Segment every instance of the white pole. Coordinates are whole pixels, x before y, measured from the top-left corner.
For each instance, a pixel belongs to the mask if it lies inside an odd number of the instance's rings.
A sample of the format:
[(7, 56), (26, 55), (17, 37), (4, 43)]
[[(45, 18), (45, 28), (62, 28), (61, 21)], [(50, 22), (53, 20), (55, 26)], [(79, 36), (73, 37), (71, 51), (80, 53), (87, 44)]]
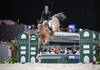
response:
[(29, 35), (29, 44), (28, 48), (29, 46), (28, 55), (28, 62), (30, 62), (30, 33)]

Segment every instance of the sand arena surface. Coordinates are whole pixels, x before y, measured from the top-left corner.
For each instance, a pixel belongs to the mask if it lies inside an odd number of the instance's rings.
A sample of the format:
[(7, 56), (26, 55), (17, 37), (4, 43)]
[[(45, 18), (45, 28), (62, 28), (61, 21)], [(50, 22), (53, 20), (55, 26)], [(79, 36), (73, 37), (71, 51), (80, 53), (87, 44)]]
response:
[(100, 70), (100, 65), (86, 64), (82, 64), (81, 63), (75, 64), (44, 64), (36, 63), (34, 64), (30, 63), (22, 64), (16, 63), (18, 64), (0, 64), (0, 70)]

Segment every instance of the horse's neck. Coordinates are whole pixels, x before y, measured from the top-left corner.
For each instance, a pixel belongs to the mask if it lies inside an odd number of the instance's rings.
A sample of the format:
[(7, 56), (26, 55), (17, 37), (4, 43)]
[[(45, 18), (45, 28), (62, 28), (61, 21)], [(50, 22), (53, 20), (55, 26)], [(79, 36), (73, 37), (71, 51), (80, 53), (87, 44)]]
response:
[(60, 22), (59, 22), (58, 18), (54, 17), (53, 16), (51, 23), (50, 23), (53, 31), (56, 32), (54, 31), (59, 31)]

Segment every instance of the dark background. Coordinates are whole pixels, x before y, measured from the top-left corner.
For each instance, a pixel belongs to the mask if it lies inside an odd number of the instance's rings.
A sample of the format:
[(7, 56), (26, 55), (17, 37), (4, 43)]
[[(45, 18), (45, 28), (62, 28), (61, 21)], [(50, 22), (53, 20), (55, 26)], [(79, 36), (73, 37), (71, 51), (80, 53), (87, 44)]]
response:
[(8, 41), (7, 40), (9, 41), (13, 39), (18, 36), (18, 34), (24, 31), (24, 25), (22, 24), (18, 24), (20, 25), (9, 26), (11, 25), (7, 26), (9, 25), (6, 26), (2, 25), (0, 27), (0, 40)]
[(68, 24), (73, 23), (76, 24), (77, 29), (78, 28), (88, 29), (96, 31), (100, 31), (99, 22), (100, 24), (99, 18), (100, 14), (99, 11), (100, 13), (99, 8), (99, 2), (96, 0), (0, 0), (0, 19), (5, 19), (9, 18), (14, 20), (18, 19), (25, 24), (29, 23), (27, 22), (31, 23), (31, 22), (36, 25), (37, 23), (37, 19), (40, 19), (41, 14), (43, 10), (44, 5), (47, 5), (45, 4), (49, 5), (50, 9), (50, 10), (53, 16), (56, 13), (58, 13), (62, 11), (67, 17), (66, 21), (65, 19), (63, 26), (65, 23), (66, 25), (67, 23), (66, 28)]

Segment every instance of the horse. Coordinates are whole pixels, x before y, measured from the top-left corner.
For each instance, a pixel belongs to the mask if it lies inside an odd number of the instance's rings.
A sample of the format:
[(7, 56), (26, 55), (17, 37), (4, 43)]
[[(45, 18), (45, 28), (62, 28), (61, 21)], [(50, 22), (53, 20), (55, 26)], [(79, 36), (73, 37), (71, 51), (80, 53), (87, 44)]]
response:
[(49, 26), (52, 30), (53, 33), (57, 31), (60, 31), (60, 23), (58, 19), (58, 17), (57, 19), (54, 15), (52, 18), (53, 19), (48, 22)]
[[(46, 19), (43, 23), (37, 22), (39, 23), (37, 27), (38, 28), (37, 31), (39, 34), (39, 39), (40, 45), (44, 45), (48, 43), (50, 37), (54, 32), (59, 31), (60, 31), (60, 24), (59, 19), (62, 19), (60, 20), (65, 19), (65, 15), (61, 12), (62, 13), (58, 13), (52, 16), (51, 19), (52, 20), (46, 21)], [(50, 29), (51, 27), (51, 31)]]
[[(60, 20), (62, 20), (66, 19), (66, 16), (62, 13), (64, 12), (59, 12), (61, 13), (58, 13), (52, 16), (51, 18), (52, 19), (48, 21), (49, 28), (51, 28), (53, 33), (57, 31), (61, 31), (60, 28)], [(44, 22), (47, 23), (45, 20), (43, 23), (44, 25)]]
[(50, 34), (49, 30), (47, 26), (42, 24), (38, 24), (38, 28), (37, 31), (39, 35), (39, 40), (40, 44), (45, 45), (49, 40), (49, 39), (51, 32)]

